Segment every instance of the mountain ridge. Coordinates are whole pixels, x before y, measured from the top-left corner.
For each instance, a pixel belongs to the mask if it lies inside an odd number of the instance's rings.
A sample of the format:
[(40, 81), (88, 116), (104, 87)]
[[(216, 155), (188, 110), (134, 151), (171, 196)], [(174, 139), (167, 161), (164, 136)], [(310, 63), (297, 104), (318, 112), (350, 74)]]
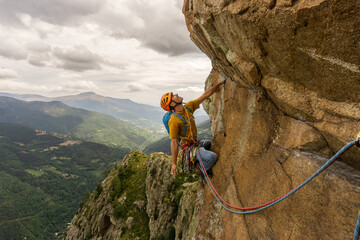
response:
[(44, 102), (38, 101), (28, 102), (9, 97), (0, 97), (0, 122), (12, 122), (36, 129), (67, 134), (84, 140), (102, 143), (113, 147), (120, 146), (128, 147), (132, 149), (139, 149), (157, 138), (161, 136), (161, 134), (136, 126), (130, 123), (110, 116), (95, 112), (89, 111), (79, 108), (70, 107), (63, 103), (58, 101), (52, 102)]
[[(104, 96), (97, 94), (94, 92), (86, 92), (74, 95), (69, 95), (51, 98), (35, 94), (15, 94), (0, 92), (0, 96), (5, 96), (27, 101), (45, 101), (43, 102), (59, 101), (73, 107), (80, 108), (105, 114), (115, 117), (119, 119), (129, 121), (138, 126), (147, 128), (153, 130), (165, 132), (162, 122), (162, 118), (165, 112), (160, 108), (145, 104), (137, 103), (129, 99), (122, 99)], [(199, 119), (199, 122), (209, 119), (205, 111), (202, 109), (195, 112), (195, 116)]]
[(35, 94), (13, 94), (0, 92), (1, 95), (27, 101), (41, 101), (45, 102), (60, 101), (69, 106), (97, 112), (109, 115), (118, 118), (118, 119), (130, 121), (138, 126), (151, 128), (157, 130), (162, 130), (161, 120), (163, 113), (161, 108), (135, 102), (129, 99), (122, 99), (107, 97), (97, 94), (94, 92), (86, 92), (74, 95), (69, 95), (57, 97), (47, 97)]

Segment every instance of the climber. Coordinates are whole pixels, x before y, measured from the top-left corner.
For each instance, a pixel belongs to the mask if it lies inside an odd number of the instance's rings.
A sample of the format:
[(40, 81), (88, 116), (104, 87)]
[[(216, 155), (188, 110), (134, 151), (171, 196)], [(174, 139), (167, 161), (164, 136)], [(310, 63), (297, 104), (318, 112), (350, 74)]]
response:
[[(198, 98), (183, 105), (183, 98), (178, 95), (171, 92), (164, 94), (161, 99), (160, 104), (165, 111), (172, 111), (171, 116), (168, 121), (168, 125), (171, 142), (172, 165), (171, 170), (171, 174), (175, 176), (177, 175), (177, 166), (183, 157), (184, 156), (192, 156), (192, 163), (189, 165), (196, 164), (198, 172), (201, 172), (197, 163), (199, 161), (195, 147), (199, 144), (199, 152), (207, 172), (217, 161), (217, 155), (209, 150), (211, 145), (210, 140), (197, 141), (197, 130), (193, 114), (194, 111), (199, 108), (200, 104), (218, 90), (221, 85), (225, 84), (226, 80), (225, 79), (206, 91)], [(180, 146), (181, 151), (179, 152), (178, 146)], [(178, 162), (178, 154), (180, 155)]]

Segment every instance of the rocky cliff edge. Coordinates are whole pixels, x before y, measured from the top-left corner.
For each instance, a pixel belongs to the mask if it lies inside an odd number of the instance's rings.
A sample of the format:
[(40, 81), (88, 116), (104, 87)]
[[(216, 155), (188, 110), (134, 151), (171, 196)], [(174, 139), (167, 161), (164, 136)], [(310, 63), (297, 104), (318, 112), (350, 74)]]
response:
[(84, 202), (80, 204), (80, 208), (74, 217), (65, 239), (74, 240), (106, 239), (110, 240), (123, 239), (151, 239), (155, 240), (176, 239), (192, 239), (195, 235), (200, 207), (203, 203), (202, 198), (203, 188), (198, 188), (202, 183), (197, 174), (181, 174), (174, 178), (170, 173), (171, 159), (168, 155), (161, 153), (154, 153), (148, 156), (138, 151), (133, 151), (127, 155), (121, 163), (117, 164), (104, 180)]
[[(360, 129), (360, 2), (342, 0), (184, 0), (183, 10), (191, 39), (212, 61), (213, 69), (206, 82), (207, 88), (225, 78), (230, 78), (223, 89), (215, 94), (205, 105), (210, 115), (214, 149), (220, 158), (213, 170), (214, 174), (213, 182), (221, 195), (232, 204), (245, 207), (262, 204), (282, 195), (299, 185), (310, 176), (335, 153), (347, 143), (354, 140)], [(286, 200), (261, 212), (244, 216), (234, 214), (221, 209), (216, 224), (210, 224), (215, 213), (219, 213), (218, 206), (209, 189), (205, 187), (204, 198), (206, 207), (201, 208), (196, 239), (351, 239), (360, 207), (360, 149), (353, 147), (334, 164), (302, 189)]]

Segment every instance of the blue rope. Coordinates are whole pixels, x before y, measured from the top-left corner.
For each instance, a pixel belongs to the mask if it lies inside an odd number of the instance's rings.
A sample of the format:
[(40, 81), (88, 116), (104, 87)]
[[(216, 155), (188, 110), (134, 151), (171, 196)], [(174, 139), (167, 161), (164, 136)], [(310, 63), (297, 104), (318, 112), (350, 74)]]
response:
[[(329, 160), (315, 173), (309, 178), (304, 182), (296, 188), (278, 200), (273, 203), (261, 208), (255, 210), (243, 212), (239, 211), (235, 211), (226, 207), (218, 198), (214, 192), (207, 178), (206, 176), (205, 178), (207, 183), (213, 194), (219, 203), (227, 210), (234, 213), (239, 214), (248, 214), (255, 213), (270, 207), (276, 204), (285, 199), (297, 191), (309, 182), (323, 171), (331, 164), (345, 151), (357, 143), (356, 141), (352, 141), (345, 146), (339, 151)], [(204, 175), (205, 177), (206, 175), (203, 168), (202, 169), (202, 164), (200, 164), (201, 169)]]
[(360, 225), (360, 210), (359, 213), (356, 226), (355, 229), (354, 236), (353, 240), (359, 240)]

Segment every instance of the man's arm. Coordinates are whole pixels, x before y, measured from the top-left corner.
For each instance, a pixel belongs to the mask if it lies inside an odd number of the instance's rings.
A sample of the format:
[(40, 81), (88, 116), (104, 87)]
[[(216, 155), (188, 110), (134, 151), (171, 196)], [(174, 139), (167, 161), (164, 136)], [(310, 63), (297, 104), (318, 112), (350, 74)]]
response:
[(172, 161), (171, 174), (175, 176), (177, 175), (176, 167), (178, 151), (178, 138), (172, 138), (171, 143), (171, 147)]
[(216, 92), (222, 84), (223, 85), (226, 81), (226, 79), (225, 79), (206, 91), (198, 98), (199, 104), (200, 104), (206, 99)]

